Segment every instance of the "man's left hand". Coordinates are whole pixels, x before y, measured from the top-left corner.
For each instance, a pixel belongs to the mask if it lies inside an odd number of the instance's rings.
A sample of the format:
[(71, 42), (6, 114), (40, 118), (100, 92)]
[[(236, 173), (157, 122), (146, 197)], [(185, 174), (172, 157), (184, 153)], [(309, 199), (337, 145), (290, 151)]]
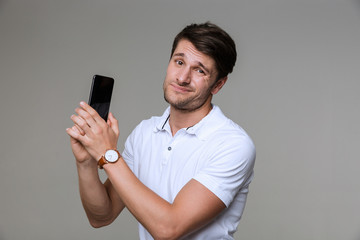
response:
[(80, 102), (80, 107), (75, 109), (76, 115), (75, 114), (71, 116), (71, 120), (74, 122), (75, 126), (78, 126), (81, 130), (82, 134), (77, 133), (74, 131), (68, 131), (69, 135), (80, 142), (94, 159), (99, 160), (107, 150), (112, 149), (116, 149), (119, 135), (119, 131), (118, 122), (116, 118), (110, 112), (107, 123), (91, 106), (84, 102)]

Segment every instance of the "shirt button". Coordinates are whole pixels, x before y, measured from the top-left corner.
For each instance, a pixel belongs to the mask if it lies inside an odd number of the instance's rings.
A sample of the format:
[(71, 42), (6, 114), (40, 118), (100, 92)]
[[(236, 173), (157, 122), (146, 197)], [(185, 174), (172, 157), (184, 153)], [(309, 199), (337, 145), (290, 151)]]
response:
[(172, 149), (169, 145), (168, 150), (169, 151), (173, 150)]

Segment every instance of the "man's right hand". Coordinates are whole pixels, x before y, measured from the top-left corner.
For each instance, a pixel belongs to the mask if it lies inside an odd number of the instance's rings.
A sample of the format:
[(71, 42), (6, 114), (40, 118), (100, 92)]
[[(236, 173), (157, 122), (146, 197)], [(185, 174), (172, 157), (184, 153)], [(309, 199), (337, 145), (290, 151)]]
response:
[(75, 134), (84, 135), (84, 134), (80, 128), (75, 125), (71, 128), (66, 129), (66, 130), (70, 137), (70, 140), (72, 151), (76, 159), (77, 163), (82, 163), (94, 161), (96, 162), (96, 160), (91, 157), (91, 156), (81, 143), (77, 140), (75, 138), (71, 137), (70, 133)]

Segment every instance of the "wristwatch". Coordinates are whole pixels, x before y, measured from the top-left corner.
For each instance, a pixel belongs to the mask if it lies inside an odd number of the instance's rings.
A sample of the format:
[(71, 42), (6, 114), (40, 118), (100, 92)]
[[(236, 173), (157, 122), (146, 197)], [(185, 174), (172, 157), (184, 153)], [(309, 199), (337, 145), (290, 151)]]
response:
[(103, 169), (103, 165), (109, 163), (113, 163), (117, 162), (121, 155), (120, 154), (116, 149), (112, 149), (114, 150), (107, 150), (103, 156), (99, 159), (98, 163), (98, 167), (101, 169)]

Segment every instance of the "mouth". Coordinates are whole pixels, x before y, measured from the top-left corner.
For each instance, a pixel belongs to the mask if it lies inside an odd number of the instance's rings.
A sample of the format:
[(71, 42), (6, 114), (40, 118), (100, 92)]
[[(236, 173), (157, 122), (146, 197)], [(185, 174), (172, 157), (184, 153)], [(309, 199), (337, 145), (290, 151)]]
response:
[(192, 89), (185, 87), (180, 86), (174, 83), (170, 84), (170, 86), (177, 92), (183, 93), (187, 93), (192, 91)]

